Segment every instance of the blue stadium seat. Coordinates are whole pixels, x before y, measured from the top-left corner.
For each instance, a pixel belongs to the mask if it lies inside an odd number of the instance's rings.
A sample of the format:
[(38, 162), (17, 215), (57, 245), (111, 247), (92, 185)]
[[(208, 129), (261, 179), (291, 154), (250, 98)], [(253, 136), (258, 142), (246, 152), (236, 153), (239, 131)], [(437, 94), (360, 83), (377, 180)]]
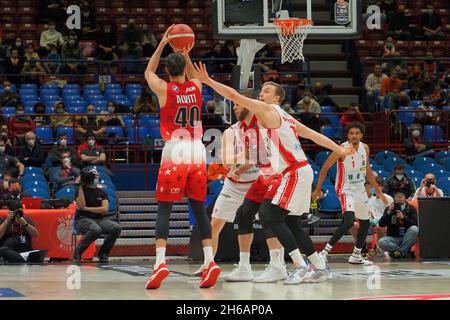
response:
[(82, 107), (74, 106), (68, 106), (67, 111), (68, 113), (75, 114), (79, 114), (86, 113), (86, 108)]
[(105, 100), (96, 100), (91, 103), (91, 104), (95, 106), (96, 110), (96, 113), (100, 113), (102, 111), (106, 111), (107, 107), (107, 103), (109, 103)]
[(219, 195), (223, 187), (224, 183), (225, 182), (221, 179), (219, 179), (214, 181), (213, 181), (208, 184), (209, 192), (209, 194), (215, 195)]
[(23, 186), (24, 190), (35, 188), (44, 190), (49, 191), (49, 189), (48, 182), (44, 182), (41, 180), (35, 180), (37, 181), (29, 180), (25, 180), (27, 181), (23, 182)]
[(125, 126), (125, 127), (130, 128), (134, 126), (134, 116), (132, 115), (123, 115), (122, 118), (124, 122)]
[(427, 125), (425, 126), (424, 127), (424, 137), (425, 137), (431, 142), (446, 142), (445, 138), (444, 137), (444, 133), (441, 127), (434, 125)]
[(375, 162), (379, 165), (382, 165), (385, 159), (392, 157), (397, 157), (399, 156), (395, 153), (390, 151), (381, 151), (377, 153), (376, 153), (374, 157)]
[(378, 171), (374, 171), (376, 175), (380, 177), (384, 180), (385, 180), (391, 176), (391, 173), (387, 172), (383, 170), (376, 170)]
[(332, 113), (334, 112), (334, 108), (331, 106), (321, 106), (321, 112), (324, 113)]
[(69, 199), (71, 200), (75, 198), (75, 188), (71, 187), (65, 187), (56, 192), (55, 197), (57, 199)]
[(23, 176), (22, 179), (22, 184), (24, 184), (28, 182), (33, 182), (38, 181), (45, 184), (46, 182), (48, 185), (48, 182), (44, 175), (40, 174), (36, 174), (32, 173), (34, 174), (28, 174)]
[(99, 183), (103, 185), (107, 188), (114, 191), (115, 193), (116, 191), (116, 186), (111, 182), (113, 181), (105, 179), (101, 179), (100, 178)]
[(411, 106), (415, 108), (416, 110), (421, 104), (422, 106), (422, 101), (418, 100), (412, 100), (411, 102)]
[(436, 180), (438, 180), (442, 178), (450, 177), (450, 171), (446, 171), (446, 170), (441, 169), (436, 171), (435, 170), (434, 174), (436, 178)]
[(450, 159), (448, 159), (444, 162), (444, 166), (443, 166), (445, 170), (450, 171)]
[(370, 165), (371, 169), (374, 171), (382, 170), (382, 167), (377, 164), (376, 162), (372, 161), (371, 160)]
[(341, 212), (342, 210), (341, 204), (335, 191), (330, 189), (324, 193), (324, 197), (323, 198), (319, 200), (319, 211), (324, 212)]
[(147, 114), (143, 114), (138, 117), (139, 125), (142, 126), (150, 127), (159, 126), (159, 115)]
[(55, 90), (53, 89), (59, 90), (59, 88), (56, 84), (52, 83), (46, 83), (42, 85), (41, 86), (41, 90), (48, 90), (46, 89)]
[[(113, 137), (120, 138), (124, 138), (124, 131), (122, 127), (106, 127), (106, 129), (105, 133), (108, 138)], [(107, 143), (111, 144), (114, 144), (114, 141), (111, 140)]]
[(449, 197), (450, 195), (450, 177), (445, 177), (447, 178), (442, 178), (438, 180), (437, 179), (437, 184), (438, 188), (442, 189), (443, 192), (445, 196)]
[(135, 106), (138, 99), (139, 99), (140, 95), (132, 95), (127, 97), (129, 98), (129, 99), (131, 103), (133, 109), (134, 109), (134, 105)]
[(87, 107), (87, 103), (84, 101), (80, 100), (76, 100), (71, 102), (71, 107), (76, 107), (86, 110)]
[(64, 132), (67, 134), (68, 140), (68, 144), (74, 144), (74, 131), (73, 127), (58, 127), (56, 130), (56, 137), (58, 137), (60, 133)]
[(40, 140), (43, 145), (46, 145), (53, 144), (54, 140), (53, 135), (53, 131), (51, 127), (38, 127), (35, 129), (35, 133), (36, 135)]
[(49, 191), (44, 189), (38, 188), (30, 188), (28, 189), (24, 189), (24, 193), (31, 195), (31, 197), (36, 198), (49, 199), (50, 197)]
[(333, 126), (325, 125), (327, 126), (321, 126), (321, 133), (327, 137), (331, 139), (335, 139), (336, 134), (335, 129)]
[(315, 161), (317, 164), (317, 165), (321, 167), (324, 164), (331, 153), (330, 151), (322, 151), (318, 153), (317, 153), (315, 157)]
[(68, 107), (71, 106), (74, 101), (79, 101), (83, 99), (79, 96), (67, 96), (63, 97), (63, 99), (64, 102)]
[(327, 119), (329, 120), (331, 125), (339, 125), (340, 123), (340, 119), (339, 115), (321, 115), (322, 118)]
[(114, 100), (114, 103), (118, 105), (121, 105), (126, 106), (130, 108), (134, 107), (133, 106), (131, 102), (128, 98), (124, 97), (127, 99), (120, 99)]
[(439, 165), (435, 163), (429, 163), (431, 164), (427, 164), (422, 167), (421, 171), (425, 174), (429, 173), (433, 173), (439, 170), (440, 170), (444, 169)]
[(49, 88), (45, 88), (41, 89), (41, 96), (55, 96), (59, 95), (59, 91), (57, 87), (47, 87)]
[(121, 85), (117, 83), (107, 83), (105, 88), (106, 90), (110, 89), (109, 90), (113, 89), (116, 90), (122, 90)]
[(395, 165), (396, 165), (399, 163), (405, 164), (406, 162), (402, 158), (398, 157), (390, 157), (392, 158), (385, 159), (383, 163), (383, 167), (384, 171), (391, 172), (394, 170)]
[(141, 91), (142, 89), (142, 85), (139, 83), (130, 83), (126, 84), (126, 88), (125, 86), (126, 91), (131, 90), (137, 90)]
[(111, 90), (106, 90), (104, 95), (107, 100), (113, 100), (113, 97), (116, 96), (122, 96), (123, 94), (121, 89), (118, 90), (114, 89), (109, 89)]
[(25, 167), (24, 173), (24, 177), (25, 176), (29, 174), (32, 174), (43, 175), (43, 170), (41, 168), (33, 167)]
[(328, 175), (331, 181), (336, 181), (337, 169), (337, 165), (336, 163), (332, 165), (328, 171)]
[(62, 97), (75, 96), (81, 98), (81, 96), (79, 90), (67, 89), (69, 90), (63, 90), (62, 93)]
[(418, 188), (420, 186), (421, 182), (422, 181), (424, 177), (423, 175), (421, 176), (415, 176), (417, 175), (410, 177), (414, 183), (416, 188)]
[(446, 160), (450, 158), (450, 151), (441, 151), (436, 153), (434, 158), (437, 163), (443, 164)]
[(423, 173), (424, 172), (420, 171), (413, 169), (405, 169), (405, 174), (410, 177), (416, 175), (422, 175), (423, 177)]
[(100, 90), (98, 89), (85, 89), (83, 93), (83, 97), (86, 99), (89, 99), (91, 97), (98, 97), (95, 99), (103, 99), (103, 96)]
[[(399, 121), (406, 123), (406, 126), (409, 127), (414, 121), (415, 117), (415, 113), (413, 112), (399, 112), (398, 115)], [(417, 109), (414, 107), (410, 107), (403, 106), (399, 107), (399, 110), (403, 111), (407, 111)]]
[(100, 100), (104, 100), (106, 101), (103, 95), (93, 95), (86, 97), (86, 101), (91, 104), (94, 104), (94, 102)]
[(36, 95), (30, 95), (26, 94), (28, 95), (22, 95), (21, 94), (20, 99), (22, 102), (27, 101), (34, 101), (39, 100), (39, 97)]
[(85, 90), (98, 90), (100, 91), (101, 89), (100, 84), (85, 84), (83, 88)]
[(25, 89), (31, 89), (35, 91), (35, 92), (39, 91), (37, 89), (37, 85), (35, 84), (28, 84), (22, 83), (20, 86), (20, 90), (18, 91)]
[(79, 84), (72, 84), (66, 83), (65, 85), (64, 83), (63, 90), (78, 90), (79, 92), (80, 88)]
[(5, 107), (2, 109), (2, 113), (7, 114), (16, 114), (16, 108), (14, 107)]
[(436, 164), (435, 160), (431, 159), (433, 158), (425, 157), (417, 157), (413, 162), (413, 166), (415, 170), (422, 171), (423, 166), (427, 165), (428, 164), (434, 163)]
[(125, 95), (128, 97), (135, 95), (136, 95), (140, 96), (142, 92), (142, 90), (134, 89), (126, 89)]

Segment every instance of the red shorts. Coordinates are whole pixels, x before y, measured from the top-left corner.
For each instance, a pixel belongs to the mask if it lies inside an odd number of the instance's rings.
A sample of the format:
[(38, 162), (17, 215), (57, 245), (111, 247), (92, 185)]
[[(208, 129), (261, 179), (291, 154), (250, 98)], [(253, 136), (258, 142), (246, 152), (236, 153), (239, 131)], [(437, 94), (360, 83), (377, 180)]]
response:
[(175, 165), (167, 162), (161, 164), (159, 171), (156, 192), (156, 200), (164, 202), (170, 202), (181, 201), (184, 196), (191, 199), (205, 202), (207, 190), (206, 189), (207, 183), (206, 164), (199, 165), (197, 164), (179, 164)]
[(264, 199), (272, 199), (276, 193), (281, 181), (281, 177), (278, 173), (268, 177), (262, 176), (264, 175), (259, 176), (257, 180), (252, 184), (245, 197), (245, 199), (248, 199), (257, 203), (262, 203)]

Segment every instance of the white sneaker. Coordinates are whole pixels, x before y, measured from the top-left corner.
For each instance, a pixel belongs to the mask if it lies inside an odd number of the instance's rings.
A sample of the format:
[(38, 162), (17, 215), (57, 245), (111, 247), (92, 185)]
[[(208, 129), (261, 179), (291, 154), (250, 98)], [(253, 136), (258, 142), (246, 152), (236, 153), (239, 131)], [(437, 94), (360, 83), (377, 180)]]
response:
[(226, 278), (225, 276), (225, 281), (232, 282), (248, 282), (253, 281), (253, 275), (252, 271), (251, 266), (246, 266), (238, 264)]
[(365, 259), (360, 255), (356, 256), (352, 254), (349, 259), (348, 262), (351, 264), (355, 264), (367, 266), (373, 265), (373, 262), (369, 260)]
[(254, 284), (255, 283), (269, 283), (276, 282), (280, 280), (284, 280), (288, 277), (286, 269), (284, 266), (273, 266), (269, 264), (263, 273), (257, 277), (253, 279)]
[(307, 283), (315, 283), (322, 282), (327, 280), (331, 280), (333, 277), (331, 271), (328, 269), (330, 268), (326, 268), (321, 270), (320, 269), (316, 269), (314, 273), (311, 277), (304, 279), (303, 283), (304, 282)]
[(306, 279), (310, 278), (314, 275), (314, 271), (310, 268), (301, 266), (303, 267), (297, 268), (296, 268), (292, 271), (291, 272), (288, 277), (284, 282), (285, 285), (295, 285), (305, 281)]
[(324, 251), (321, 251), (319, 254), (321, 257), (325, 262), (326, 263), (328, 263), (327, 255), (329, 254), (325, 254)]

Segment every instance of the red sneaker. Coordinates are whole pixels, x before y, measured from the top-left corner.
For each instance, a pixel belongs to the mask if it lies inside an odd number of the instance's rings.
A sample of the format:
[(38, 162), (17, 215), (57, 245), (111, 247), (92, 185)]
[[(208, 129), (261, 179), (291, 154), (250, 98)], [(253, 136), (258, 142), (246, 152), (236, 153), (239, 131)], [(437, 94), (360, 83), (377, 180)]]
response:
[(151, 275), (146, 285), (146, 289), (158, 289), (160, 286), (162, 282), (169, 274), (169, 269), (168, 269), (166, 264), (160, 264), (157, 269), (154, 270)]
[(210, 263), (207, 268), (204, 269), (202, 273), (201, 279), (200, 288), (208, 288), (214, 286), (221, 272), (221, 269), (219, 268), (215, 262), (210, 262)]

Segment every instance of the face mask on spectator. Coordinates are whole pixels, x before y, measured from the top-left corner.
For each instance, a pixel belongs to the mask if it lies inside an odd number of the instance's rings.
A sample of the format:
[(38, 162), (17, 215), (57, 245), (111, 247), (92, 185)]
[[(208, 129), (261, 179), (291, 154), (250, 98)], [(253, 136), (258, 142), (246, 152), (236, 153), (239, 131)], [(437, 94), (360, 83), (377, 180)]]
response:
[(393, 44), (391, 43), (387, 43), (386, 46), (388, 49), (392, 49), (393, 48)]
[(49, 25), (49, 30), (51, 31), (55, 31), (56, 30), (56, 26), (54, 25)]
[(416, 138), (420, 137), (420, 131), (418, 130), (414, 130), (412, 131), (412, 135), (415, 139)]
[(63, 113), (64, 111), (64, 109), (62, 108), (57, 108), (56, 111), (58, 113)]
[(24, 110), (17, 110), (16, 113), (19, 114), (24, 114)]
[(370, 191), (371, 194), (376, 194), (376, 192), (375, 188), (371, 188)]
[(88, 17), (90, 15), (90, 11), (83, 11), (83, 15), (84, 17)]
[(431, 15), (432, 15), (434, 11), (433, 8), (428, 8), (427, 11), (428, 14)]
[(90, 147), (94, 147), (96, 142), (94, 139), (90, 139), (89, 141), (88, 139), (88, 146)]
[(94, 185), (100, 184), (98, 183), (100, 182), (99, 179), (95, 178), (94, 181)]
[(87, 113), (90, 114), (95, 114), (95, 110), (87, 110)]
[(115, 107), (114, 106), (110, 106), (109, 108), (108, 106), (108, 112), (110, 113), (114, 113), (115, 111)]
[(396, 178), (399, 180), (402, 180), (404, 176), (403, 174), (396, 174)]
[(11, 193), (14, 197), (18, 197), (20, 194), (20, 189), (14, 189), (16, 190), (12, 190)]
[(70, 39), (69, 41), (69, 45), (74, 46), (76, 42), (76, 40), (74, 39)]
[(5, 146), (0, 146), (0, 153), (4, 153), (5, 151)]
[(26, 140), (26, 142), (29, 147), (33, 147), (35, 144), (35, 140), (33, 139), (29, 139), (31, 140)]
[(104, 30), (105, 33), (109, 33), (111, 30), (111, 28), (109, 27), (105, 27)]
[(11, 89), (11, 87), (9, 86), (5, 86), (4, 88), (5, 92), (9, 92)]
[(67, 158), (64, 158), (62, 162), (65, 167), (70, 167), (71, 163), (71, 161), (70, 157), (65, 157)]
[(60, 141), (60, 145), (65, 147), (66, 145), (67, 147), (67, 139), (61, 139)]
[(17, 41), (15, 42), (16, 46), (17, 47), (21, 47), (22, 46), (22, 42), (21, 41)]

